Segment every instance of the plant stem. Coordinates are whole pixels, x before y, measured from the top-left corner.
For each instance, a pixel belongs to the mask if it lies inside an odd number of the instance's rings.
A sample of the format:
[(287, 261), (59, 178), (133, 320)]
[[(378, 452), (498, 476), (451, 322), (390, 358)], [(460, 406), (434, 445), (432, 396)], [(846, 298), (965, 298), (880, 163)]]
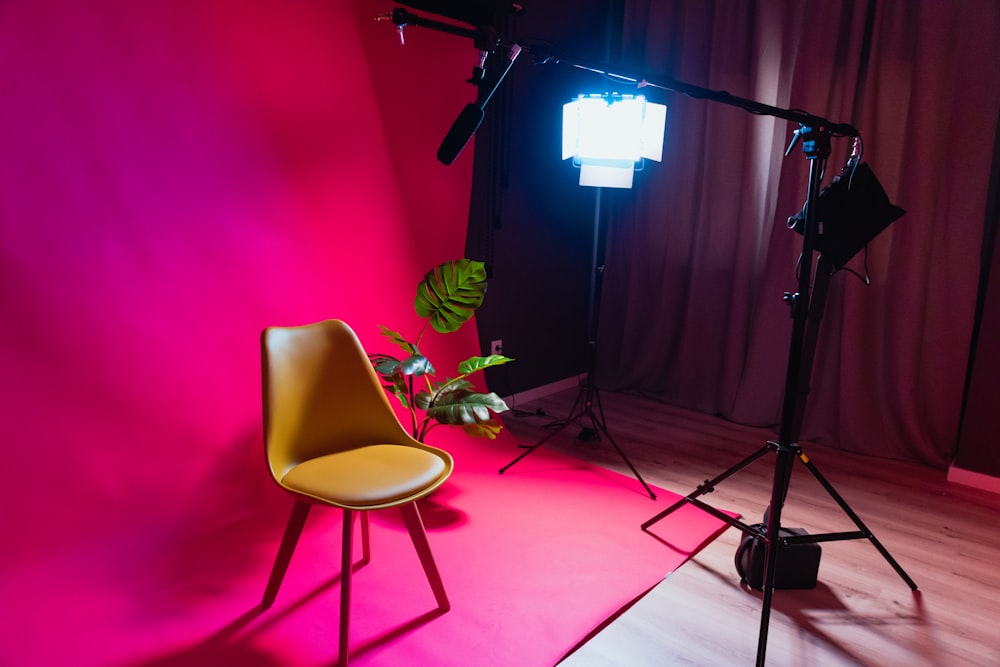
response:
[(407, 380), (408, 388), (408, 396), (407, 405), (411, 418), (411, 431), (415, 439), (417, 439), (418, 427), (414, 402), (413, 377), (411, 376)]

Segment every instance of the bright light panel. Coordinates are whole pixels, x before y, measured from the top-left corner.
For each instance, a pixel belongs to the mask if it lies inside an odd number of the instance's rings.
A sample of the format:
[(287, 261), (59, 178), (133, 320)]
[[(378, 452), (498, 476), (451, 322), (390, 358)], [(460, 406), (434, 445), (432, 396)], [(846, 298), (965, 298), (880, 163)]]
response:
[(666, 106), (648, 102), (643, 96), (621, 95), (580, 95), (575, 101), (565, 104), (563, 111), (563, 159), (574, 157), (574, 163), (581, 167), (581, 185), (627, 188), (632, 187), (632, 174), (636, 163), (644, 158), (661, 161), (666, 111)]

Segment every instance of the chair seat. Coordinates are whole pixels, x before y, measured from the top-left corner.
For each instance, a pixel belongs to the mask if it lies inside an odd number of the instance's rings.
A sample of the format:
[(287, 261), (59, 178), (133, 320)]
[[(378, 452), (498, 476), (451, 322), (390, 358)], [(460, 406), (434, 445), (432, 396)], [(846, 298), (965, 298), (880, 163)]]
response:
[(326, 455), (300, 463), (291, 469), (280, 482), (285, 488), (339, 506), (355, 509), (388, 504), (398, 501), (404, 502), (430, 486), (448, 471), (445, 461), (434, 453), (413, 447), (388, 444), (376, 444)]

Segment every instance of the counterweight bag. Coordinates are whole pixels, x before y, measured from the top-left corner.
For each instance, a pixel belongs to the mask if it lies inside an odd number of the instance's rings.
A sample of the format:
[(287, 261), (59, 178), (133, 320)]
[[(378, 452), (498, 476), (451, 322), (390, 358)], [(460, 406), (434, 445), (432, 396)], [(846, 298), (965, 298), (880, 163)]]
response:
[[(801, 543), (785, 545), (778, 541), (771, 546), (778, 549), (774, 582), (774, 589), (801, 589), (816, 588), (821, 552), (820, 546), (815, 543)], [(738, 575), (753, 589), (763, 590), (766, 558), (766, 544), (755, 535), (744, 533), (735, 556), (735, 564)], [(782, 527), (778, 533), (784, 537), (804, 535), (808, 534), (803, 528), (786, 528)], [(751, 527), (766, 533), (766, 523), (760, 523)]]

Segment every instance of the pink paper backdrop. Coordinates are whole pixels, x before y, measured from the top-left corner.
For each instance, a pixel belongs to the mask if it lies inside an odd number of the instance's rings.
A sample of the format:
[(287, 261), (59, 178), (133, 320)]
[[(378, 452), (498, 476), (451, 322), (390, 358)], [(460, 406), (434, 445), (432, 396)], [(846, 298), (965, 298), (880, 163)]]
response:
[[(185, 549), (210, 586), (212, 571), (263, 576), (274, 553), (255, 553), (241, 522), (264, 524), (268, 552), (288, 509), (265, 475), (260, 432), (259, 332), (264, 326), (298, 324), (334, 316), (348, 320), (370, 348), (380, 346), (376, 323), (414, 333), (419, 323), (411, 308), (415, 284), (428, 268), (463, 254), (471, 171), (471, 148), (449, 168), (436, 163), (436, 146), (474, 90), (466, 82), (476, 52), (464, 39), (416, 30), (400, 48), (393, 26), (372, 21), (392, 3), (259, 0), (249, 2), (10, 0), (0, 6), (0, 382), (5, 472), (0, 509), (2, 576), (16, 583), (14, 600), (4, 594), (0, 664), (21, 630), (64, 621), (48, 604), (59, 599), (71, 613), (97, 613), (115, 600), (72, 600), (72, 581), (138, 569), (168, 549)], [(478, 351), (473, 328), (428, 347), (441, 367)]]

